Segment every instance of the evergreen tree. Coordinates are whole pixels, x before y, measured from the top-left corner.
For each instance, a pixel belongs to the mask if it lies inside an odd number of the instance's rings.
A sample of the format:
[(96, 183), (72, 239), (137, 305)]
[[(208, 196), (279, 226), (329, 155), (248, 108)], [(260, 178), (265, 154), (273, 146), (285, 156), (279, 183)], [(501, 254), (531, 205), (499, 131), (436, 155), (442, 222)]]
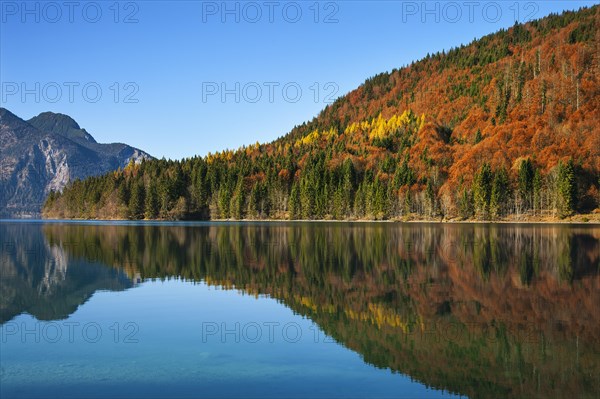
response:
[(518, 184), (519, 194), (525, 210), (531, 209), (533, 200), (533, 186), (535, 172), (534, 167), (530, 159), (526, 159), (521, 162), (519, 167), (518, 178)]
[(431, 181), (431, 179), (429, 179), (427, 183), (425, 194), (426, 198), (427, 206), (427, 210), (428, 216), (432, 217), (436, 215), (437, 213), (437, 208), (435, 191), (433, 185)]
[[(118, 184), (117, 196), (119, 201), (124, 205), (128, 205), (129, 203), (130, 195), (130, 191), (127, 183), (124, 179), (120, 179), (117, 184)], [(75, 194), (77, 194), (77, 192), (75, 189)]]
[(248, 204), (247, 208), (248, 216), (252, 218), (258, 218), (260, 215), (260, 190), (258, 184), (253, 184), (248, 200)]
[(145, 211), (144, 215), (146, 219), (156, 219), (158, 216), (159, 206), (159, 202), (156, 185), (152, 180), (148, 187), (145, 200)]
[(496, 218), (502, 216), (506, 213), (506, 207), (508, 200), (510, 197), (510, 187), (508, 174), (505, 168), (501, 168), (496, 172), (494, 177), (490, 200), (490, 207), (491, 217)]
[(354, 188), (355, 186), (356, 174), (353, 163), (351, 159), (348, 158), (344, 161), (343, 170), (342, 194), (343, 200), (343, 207), (341, 211), (345, 216), (349, 213), (351, 204), (353, 204)]
[(131, 219), (141, 219), (144, 217), (145, 199), (145, 188), (142, 182), (140, 181), (138, 182), (134, 182), (132, 186), (129, 204), (129, 214)]
[(289, 199), (288, 207), (289, 211), (289, 218), (292, 220), (298, 219), (301, 217), (300, 194), (299, 184), (294, 181), (291, 191)]
[(218, 203), (219, 213), (220, 218), (224, 219), (228, 219), (230, 216), (230, 211), (231, 199), (232, 195), (230, 190), (226, 187), (222, 187), (219, 191)]
[(577, 199), (576, 194), (577, 193), (574, 166), (572, 159), (570, 159), (566, 164), (559, 162), (558, 169), (558, 199), (559, 197), (558, 206), (559, 216), (563, 218), (571, 215), (575, 209)]
[(492, 191), (493, 175), (490, 164), (486, 162), (480, 168), (475, 177), (473, 188), (473, 193), (476, 212), (480, 218), (488, 219), (490, 212), (490, 204)]
[(475, 136), (474, 140), (474, 144), (477, 144), (481, 142), (482, 140), (482, 134), (480, 129), (478, 129)]
[(354, 202), (354, 216), (358, 218), (364, 218), (366, 211), (366, 200), (365, 193), (364, 184), (361, 183), (358, 188), (355, 195)]
[(232, 217), (239, 220), (244, 218), (244, 212), (245, 198), (244, 192), (243, 177), (240, 176), (236, 185), (231, 201), (230, 208)]
[(344, 196), (344, 192), (342, 186), (338, 186), (333, 195), (332, 215), (334, 219), (338, 220), (343, 219), (346, 215), (346, 202)]
[(387, 218), (388, 214), (388, 210), (387, 191), (383, 182), (377, 176), (374, 183), (372, 186), (372, 208), (371, 212), (373, 216), (377, 219), (383, 219)]
[(315, 214), (315, 190), (310, 182), (306, 179), (301, 179), (300, 191), (301, 213), (303, 219), (312, 219)]

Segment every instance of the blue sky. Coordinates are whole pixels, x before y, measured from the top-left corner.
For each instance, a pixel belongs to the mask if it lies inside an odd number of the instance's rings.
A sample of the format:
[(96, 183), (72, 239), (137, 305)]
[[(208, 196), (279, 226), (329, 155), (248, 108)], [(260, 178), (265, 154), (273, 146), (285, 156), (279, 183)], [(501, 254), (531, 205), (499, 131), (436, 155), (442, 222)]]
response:
[(456, 46), (521, 21), (543, 17), (550, 13), (592, 5), (598, 2), (562, 1), (472, 1), (439, 2), (431, 1), (258, 1), (254, 2), (220, 1), (108, 1), (43, 2), (0, 1), (0, 104), (26, 120), (46, 110), (71, 115), (100, 142), (124, 142), (141, 148), (155, 156), (176, 159), (274, 139), (286, 133), (295, 125), (312, 118), (333, 99), (355, 88), (370, 76), (402, 66), (431, 53)]

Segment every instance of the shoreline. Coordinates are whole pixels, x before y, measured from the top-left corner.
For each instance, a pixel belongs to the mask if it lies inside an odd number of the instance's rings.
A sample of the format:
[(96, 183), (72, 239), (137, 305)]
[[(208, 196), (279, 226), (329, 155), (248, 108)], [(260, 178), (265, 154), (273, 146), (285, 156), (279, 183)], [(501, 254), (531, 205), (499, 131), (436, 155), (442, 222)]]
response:
[(431, 224), (537, 224), (541, 225), (548, 224), (570, 224), (593, 225), (600, 224), (600, 213), (574, 215), (565, 219), (532, 217), (515, 219), (482, 220), (472, 219), (461, 220), (456, 218), (452, 219), (419, 219), (415, 218), (378, 220), (374, 219), (345, 219), (341, 220), (333, 219), (293, 219), (295, 220), (270, 218), (268, 219), (225, 219), (191, 220), (145, 219), (136, 220), (119, 218), (104, 219), (82, 218), (47, 218), (43, 217), (37, 218), (0, 218), (0, 222), (45, 222), (49, 223), (56, 222), (87, 222), (94, 223), (109, 222), (132, 223), (235, 223), (375, 223), (422, 224), (426, 223)]

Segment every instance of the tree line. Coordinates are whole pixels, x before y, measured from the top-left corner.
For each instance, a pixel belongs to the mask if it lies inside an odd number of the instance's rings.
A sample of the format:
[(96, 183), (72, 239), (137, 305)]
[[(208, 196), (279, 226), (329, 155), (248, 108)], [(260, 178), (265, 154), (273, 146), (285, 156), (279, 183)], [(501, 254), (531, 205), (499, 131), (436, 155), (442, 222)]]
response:
[[(566, 217), (581, 209), (579, 198), (585, 182), (577, 177), (579, 168), (572, 159), (561, 161), (545, 175), (530, 158), (522, 160), (514, 173), (503, 167), (494, 170), (488, 162), (483, 163), (469, 184), (465, 183), (449, 195), (440, 191), (441, 177), (434, 175), (418, 178), (407, 154), (402, 158), (388, 154), (370, 168), (357, 166), (351, 155), (336, 163), (331, 145), (304, 152), (292, 149), (273, 155), (266, 153), (250, 156), (247, 150), (176, 161), (159, 160), (131, 163), (124, 169), (102, 176), (75, 181), (62, 193), (50, 193), (44, 207), (46, 217), (87, 218), (154, 219), (176, 220), (181, 219), (352, 219), (453, 218), (495, 220), (511, 215), (550, 216)], [(397, 146), (399, 141), (410, 142), (405, 131), (392, 141)]]

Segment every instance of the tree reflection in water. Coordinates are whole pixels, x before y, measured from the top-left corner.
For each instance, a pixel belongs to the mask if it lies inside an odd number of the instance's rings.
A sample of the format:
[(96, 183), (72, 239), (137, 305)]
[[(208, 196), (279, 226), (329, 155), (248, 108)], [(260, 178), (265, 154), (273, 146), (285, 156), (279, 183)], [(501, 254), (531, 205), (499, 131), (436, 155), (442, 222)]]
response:
[[(47, 224), (42, 227), (46, 254), (62, 253), (66, 261), (108, 265), (117, 272), (148, 279), (180, 278), (271, 297), (312, 320), (339, 343), (361, 354), (368, 364), (406, 374), (430, 386), (475, 397), (530, 397), (553, 396), (597, 397), (600, 391), (600, 228), (569, 225), (313, 223), (240, 223), (232, 224), (152, 225)], [(9, 263), (3, 262), (3, 272), (11, 272)]]

